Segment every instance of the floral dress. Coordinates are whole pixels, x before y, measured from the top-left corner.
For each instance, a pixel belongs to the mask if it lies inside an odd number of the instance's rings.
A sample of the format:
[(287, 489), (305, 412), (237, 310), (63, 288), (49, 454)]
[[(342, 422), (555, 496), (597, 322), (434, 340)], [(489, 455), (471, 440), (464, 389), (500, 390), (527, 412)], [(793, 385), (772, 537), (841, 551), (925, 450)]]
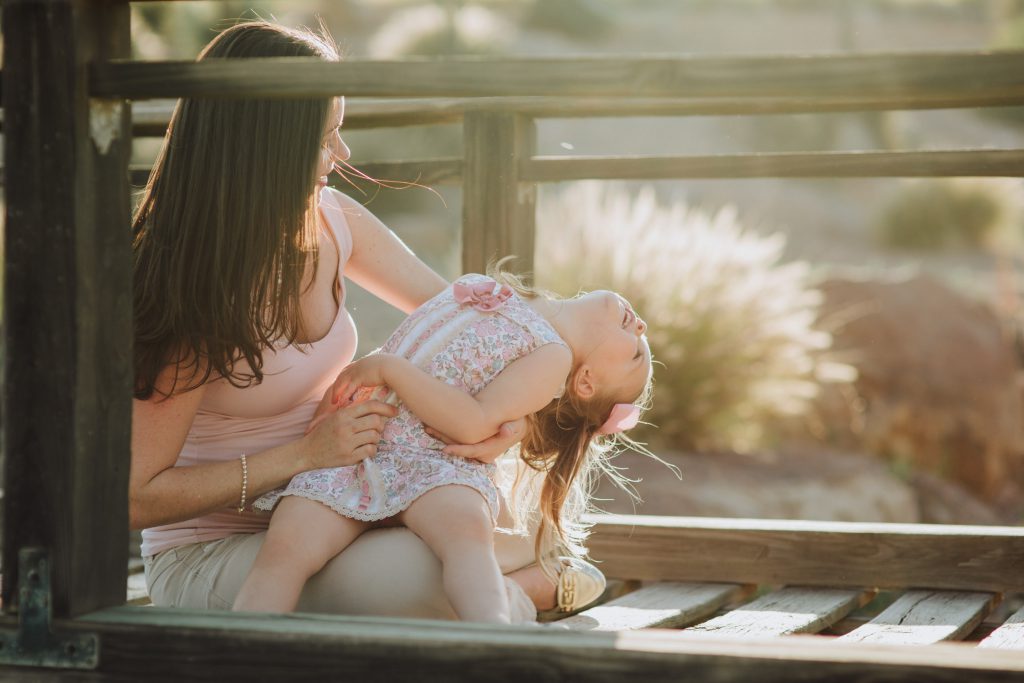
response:
[[(470, 394), (476, 394), (512, 362), (549, 343), (565, 344), (548, 322), (508, 287), (485, 276), (473, 274), (464, 276), (413, 312), (389, 338), (380, 351), (400, 355), (431, 375)], [(365, 521), (383, 520), (398, 514), (424, 493), (439, 486), (462, 485), (476, 489), (489, 504), (492, 520), (496, 522), (499, 507), (494, 465), (442, 453), (445, 444), (427, 435), (422, 422), (401, 402), (397, 416), (386, 421), (376, 455), (352, 466), (314, 470), (295, 475), (286, 487), (266, 494), (255, 501), (254, 508), (270, 511), (283, 496), (296, 495), (321, 502), (347, 517)]]

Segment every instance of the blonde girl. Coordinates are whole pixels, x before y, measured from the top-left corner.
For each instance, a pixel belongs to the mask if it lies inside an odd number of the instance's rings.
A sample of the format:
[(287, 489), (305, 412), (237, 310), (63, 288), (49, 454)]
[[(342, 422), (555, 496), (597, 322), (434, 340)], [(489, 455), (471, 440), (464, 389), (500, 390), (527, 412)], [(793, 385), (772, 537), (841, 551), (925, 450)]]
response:
[(492, 546), (499, 503), (492, 463), (445, 455), (444, 444), (427, 434), (427, 426), (462, 443), (474, 443), (494, 433), (502, 423), (529, 415), (521, 456), (528, 465), (545, 473), (541, 493), (538, 550), (552, 540), (565, 549), (577, 549), (581, 531), (574, 515), (565, 515), (573, 491), (599, 463), (603, 436), (634, 426), (651, 382), (651, 358), (643, 322), (623, 297), (604, 290), (565, 300), (534, 296), (482, 275), (467, 275), (412, 313), (379, 351), (352, 363), (337, 377), (330, 395), (339, 406), (350, 405), (365, 388), (388, 386), (400, 402), (398, 416), (387, 422), (375, 455), (354, 466), (324, 469), (296, 475), (285, 489), (258, 499), (256, 508), (275, 509), (266, 540), (233, 606), (240, 611), (291, 611), (305, 582), (367, 529), (384, 524), (402, 524), (418, 534), (442, 561), (444, 588), (457, 615), (463, 620), (509, 623), (509, 608)]

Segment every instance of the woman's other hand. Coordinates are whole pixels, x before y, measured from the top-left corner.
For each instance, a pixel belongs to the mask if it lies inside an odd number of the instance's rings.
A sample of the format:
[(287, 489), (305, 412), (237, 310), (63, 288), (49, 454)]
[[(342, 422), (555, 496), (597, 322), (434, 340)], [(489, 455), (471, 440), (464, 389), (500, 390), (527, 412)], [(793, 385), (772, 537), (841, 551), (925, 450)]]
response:
[(397, 414), (397, 409), (380, 401), (368, 400), (341, 407), (337, 407), (314, 418), (302, 440), (308, 469), (317, 469), (352, 465), (374, 455), (387, 419)]
[(526, 424), (525, 417), (514, 421), (503, 423), (496, 434), (476, 444), (464, 444), (454, 443), (452, 439), (428, 426), (425, 431), (431, 436), (442, 441), (448, 445), (442, 451), (447, 454), (480, 461), (486, 463), (492, 463), (505, 452), (520, 441), (525, 434)]

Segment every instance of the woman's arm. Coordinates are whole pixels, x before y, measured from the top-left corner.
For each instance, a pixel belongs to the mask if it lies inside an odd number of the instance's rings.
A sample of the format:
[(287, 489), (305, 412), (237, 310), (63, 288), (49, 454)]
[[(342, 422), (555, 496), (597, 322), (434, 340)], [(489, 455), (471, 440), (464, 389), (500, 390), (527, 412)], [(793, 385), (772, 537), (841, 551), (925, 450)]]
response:
[(410, 312), (445, 288), (448, 283), (424, 263), (389, 229), (367, 209), (354, 200), (340, 193), (335, 193), (344, 211), (352, 236), (353, 250), (345, 269), (345, 275), (378, 297), (406, 313)]
[(418, 418), (435, 429), (463, 443), (475, 443), (495, 434), (503, 423), (537, 411), (546, 406), (563, 385), (571, 367), (571, 353), (563, 345), (547, 344), (510, 364), (482, 390), (473, 396), (426, 373), (402, 357), (390, 354), (373, 354), (351, 364), (341, 372), (334, 386), (334, 400), (344, 406), (360, 387), (387, 384)]
[[(133, 405), (131, 464), (129, 482), (129, 519), (131, 528), (136, 529), (185, 520), (214, 511), (239, 505), (243, 472), (239, 460), (180, 467), (174, 466), (206, 389), (205, 385), (164, 399), (134, 400)], [(393, 407), (375, 401), (358, 404), (336, 412), (302, 439), (258, 453), (247, 453), (248, 486), (246, 500), (251, 501), (259, 495), (284, 484), (297, 473), (316, 468), (353, 464), (375, 453), (385, 418), (397, 414)], [(168, 391), (176, 368), (172, 365), (158, 378), (157, 387)]]

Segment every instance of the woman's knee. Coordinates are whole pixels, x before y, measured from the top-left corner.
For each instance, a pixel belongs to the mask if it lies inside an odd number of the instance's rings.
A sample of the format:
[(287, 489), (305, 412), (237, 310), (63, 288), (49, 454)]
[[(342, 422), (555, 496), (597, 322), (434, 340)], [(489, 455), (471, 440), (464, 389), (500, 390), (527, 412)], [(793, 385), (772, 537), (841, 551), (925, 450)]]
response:
[(450, 619), (456, 618), (444, 593), (440, 561), (421, 539), (405, 527), (372, 530), (363, 534), (308, 581), (297, 608), (301, 611), (368, 615)]

